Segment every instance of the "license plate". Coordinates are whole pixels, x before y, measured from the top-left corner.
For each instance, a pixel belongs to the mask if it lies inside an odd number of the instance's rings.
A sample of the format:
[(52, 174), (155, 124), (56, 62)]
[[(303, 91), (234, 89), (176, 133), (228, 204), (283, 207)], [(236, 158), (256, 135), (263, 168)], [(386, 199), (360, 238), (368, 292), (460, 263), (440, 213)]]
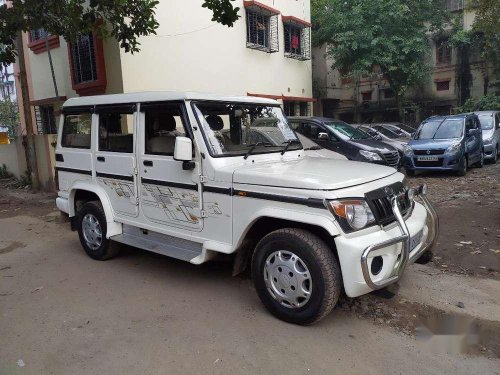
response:
[(438, 157), (436, 156), (419, 156), (418, 158), (417, 156), (417, 161), (438, 161)]
[(422, 230), (417, 233), (417, 234), (410, 238), (410, 252), (414, 250), (420, 243), (422, 239), (423, 234), (423, 230)]

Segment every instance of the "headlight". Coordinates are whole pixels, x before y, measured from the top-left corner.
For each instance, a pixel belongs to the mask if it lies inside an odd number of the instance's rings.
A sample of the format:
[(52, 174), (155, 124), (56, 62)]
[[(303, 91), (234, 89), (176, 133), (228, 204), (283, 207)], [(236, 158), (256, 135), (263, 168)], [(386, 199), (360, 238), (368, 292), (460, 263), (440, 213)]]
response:
[(362, 156), (368, 160), (373, 161), (381, 161), (382, 159), (379, 154), (369, 151), (361, 150), (359, 151)]
[(411, 147), (407, 145), (405, 145), (403, 149), (403, 152), (405, 156), (412, 157), (413, 155), (413, 151)]
[(484, 143), (488, 143), (488, 144), (492, 142), (493, 138), (493, 134), (491, 134), (491, 136), (484, 138)]
[(365, 200), (361, 199), (348, 199), (346, 200), (335, 200), (329, 202), (329, 207), (339, 222), (342, 228), (346, 232), (350, 232), (360, 230), (369, 226), (375, 223), (375, 218), (370, 208)]
[(446, 151), (447, 154), (453, 154), (459, 152), (461, 148), (461, 143), (455, 143), (448, 147)]

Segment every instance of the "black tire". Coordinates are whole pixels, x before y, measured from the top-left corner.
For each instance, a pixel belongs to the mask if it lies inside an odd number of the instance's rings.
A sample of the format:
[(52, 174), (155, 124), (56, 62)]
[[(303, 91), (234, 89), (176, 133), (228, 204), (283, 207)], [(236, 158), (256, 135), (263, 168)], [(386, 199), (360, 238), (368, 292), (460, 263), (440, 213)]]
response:
[(475, 167), (479, 168), (483, 168), (484, 164), (484, 151), (481, 151), (480, 159), (475, 165)]
[[(252, 276), (256, 290), (263, 304), (273, 315), (282, 320), (291, 323), (303, 325), (313, 324), (329, 314), (336, 304), (341, 292), (342, 280), (340, 268), (331, 248), (325, 242), (315, 235), (305, 230), (293, 228), (287, 228), (274, 231), (262, 238), (257, 245), (252, 258)], [(268, 258), (278, 250), (289, 252), (298, 257), (306, 266), (311, 280), (311, 291), (309, 300), (302, 306), (294, 308), (285, 306), (277, 301), (271, 294), (266, 284), (264, 267)], [(295, 280), (291, 277), (285, 276), (289, 280)]]
[(493, 164), (497, 164), (496, 163), (498, 159), (498, 151), (499, 153), (498, 144), (493, 152), (493, 159), (491, 159), (491, 163)]
[(415, 170), (406, 169), (405, 172), (406, 170), (406, 175), (411, 177), (415, 176), (416, 172)]
[(458, 176), (465, 176), (467, 172), (468, 166), (468, 161), (467, 156), (463, 156), (461, 161), (460, 164), (460, 168), (457, 172)]
[(433, 252), (430, 250), (426, 250), (415, 262), (415, 263), (420, 264), (426, 264), (432, 261), (433, 257)]
[[(79, 210), (77, 214), (77, 222), (79, 238), (83, 248), (91, 259), (103, 261), (111, 258), (118, 253), (118, 248), (115, 246), (110, 246), (110, 242), (106, 237), (107, 225), (104, 211), (100, 202), (96, 201), (92, 201), (84, 204)], [(84, 225), (83, 220), (87, 215), (91, 215), (96, 218), (101, 230), (100, 236), (96, 234), (95, 238), (100, 238), (100, 244), (98, 247), (94, 248), (89, 244), (85, 238), (83, 227)]]

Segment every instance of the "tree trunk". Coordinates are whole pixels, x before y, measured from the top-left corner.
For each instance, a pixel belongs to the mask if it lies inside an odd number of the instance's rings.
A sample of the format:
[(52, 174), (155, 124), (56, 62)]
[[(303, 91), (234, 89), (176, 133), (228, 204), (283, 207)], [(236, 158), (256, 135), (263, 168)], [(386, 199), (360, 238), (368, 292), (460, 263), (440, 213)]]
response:
[(24, 52), (24, 48), (22, 32), (18, 32), (16, 40), (18, 55), (19, 74), (21, 97), (22, 97), (24, 120), (25, 118), (26, 132), (25, 143), (24, 143), (26, 155), (28, 172), (32, 185), (33, 190), (39, 190), (40, 186), (39, 174), (38, 172), (34, 136), (34, 128), (31, 113), (31, 109), (28, 85)]

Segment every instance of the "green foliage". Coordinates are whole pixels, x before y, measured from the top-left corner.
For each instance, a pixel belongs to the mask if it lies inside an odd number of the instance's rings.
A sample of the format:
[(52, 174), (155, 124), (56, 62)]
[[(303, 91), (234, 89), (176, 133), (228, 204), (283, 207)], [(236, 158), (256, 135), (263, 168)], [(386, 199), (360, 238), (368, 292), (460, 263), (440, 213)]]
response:
[(491, 93), (484, 96), (479, 99), (474, 99), (472, 98), (466, 101), (462, 107), (458, 109), (459, 113), (464, 113), (469, 112), (489, 110), (500, 111), (500, 95), (496, 93)]
[(362, 74), (370, 73), (377, 67), (390, 84), (398, 101), (403, 97), (407, 89), (421, 82), (429, 74), (430, 68), (426, 62), (430, 49), (428, 33), (437, 33), (448, 21), (448, 14), (439, 0), (312, 0), (312, 12), (315, 44), (328, 43), (328, 52), (335, 60), (334, 67), (358, 77)]
[[(155, 9), (159, 1), (153, 0), (21, 0), (12, 0), (13, 7), (9, 8), (5, 5), (0, 6), (0, 47), (0, 64), (7, 65), (15, 61), (16, 52), (15, 41), (18, 31), (28, 31), (42, 28), (54, 35), (59, 35), (70, 41), (75, 39), (78, 35), (95, 31), (102, 36), (111, 36), (117, 39), (121, 47), (127, 52), (134, 53), (140, 51), (138, 37), (157, 33), (156, 31), (159, 25), (155, 17)], [(205, 0), (203, 6), (213, 11), (213, 21), (215, 21), (231, 27), (238, 18), (238, 8), (234, 8), (231, 0)]]
[(16, 129), (18, 128), (19, 120), (19, 114), (17, 104), (9, 100), (0, 100), (0, 127), (7, 127), (9, 130), (9, 138), (15, 138), (16, 134)]
[(0, 179), (10, 178), (14, 176), (8, 171), (8, 170), (7, 166), (4, 164), (3, 163), (1, 167), (0, 165)]
[(483, 56), (495, 64), (495, 69), (500, 70), (500, 24), (499, 20), (500, 10), (500, 0), (472, 0), (471, 7), (475, 9), (476, 15), (473, 26), (473, 31), (477, 34), (481, 36), (481, 48)]

